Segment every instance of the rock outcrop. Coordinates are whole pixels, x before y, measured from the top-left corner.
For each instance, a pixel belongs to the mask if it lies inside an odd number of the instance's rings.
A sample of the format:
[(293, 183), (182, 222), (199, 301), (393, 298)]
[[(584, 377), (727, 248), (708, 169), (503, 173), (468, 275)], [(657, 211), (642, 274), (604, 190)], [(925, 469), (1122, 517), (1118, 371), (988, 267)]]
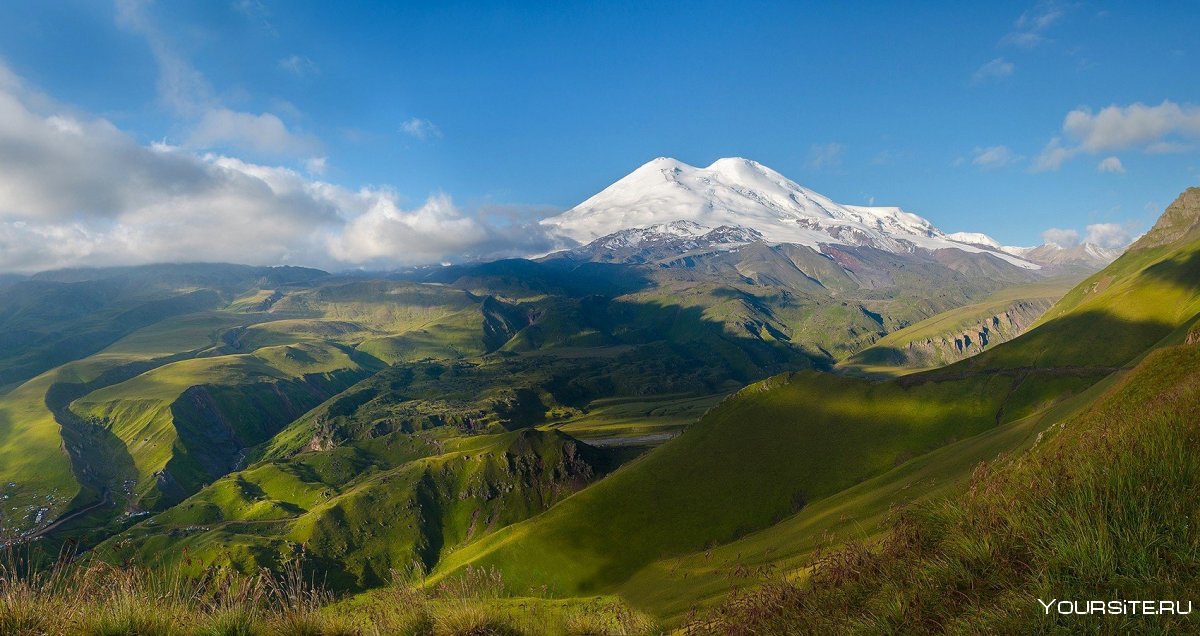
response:
[(1053, 305), (1053, 299), (1021, 299), (1004, 310), (958, 329), (920, 340), (910, 342), (900, 349), (904, 364), (915, 366), (942, 366), (978, 354), (987, 348), (1012, 339), (1021, 334)]

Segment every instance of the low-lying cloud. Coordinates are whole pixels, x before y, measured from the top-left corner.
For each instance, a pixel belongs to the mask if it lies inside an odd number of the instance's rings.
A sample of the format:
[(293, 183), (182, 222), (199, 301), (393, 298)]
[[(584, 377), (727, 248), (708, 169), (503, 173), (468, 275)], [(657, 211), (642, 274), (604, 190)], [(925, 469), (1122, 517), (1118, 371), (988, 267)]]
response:
[(1079, 232), (1073, 229), (1055, 228), (1049, 228), (1042, 233), (1042, 239), (1044, 243), (1054, 245), (1061, 247), (1069, 247), (1077, 244), (1079, 240)]
[(22, 82), (0, 64), (0, 271), (28, 272), (70, 266), (105, 266), (156, 262), (225, 261), (253, 264), (299, 264), (337, 269), (356, 266), (389, 267), (462, 259), (464, 255), (483, 258), (550, 251), (557, 244), (535, 223), (493, 223), (458, 209), (447, 195), (437, 195), (407, 210), (400, 195), (385, 186), (353, 190), (315, 179), (324, 169), (323, 161), (308, 165), (308, 176), (289, 168), (257, 164), (216, 153), (199, 153), (189, 147), (157, 144), (146, 147), (105, 119), (76, 113), (26, 88)]
[(1082, 235), (1078, 230), (1067, 228), (1050, 228), (1042, 233), (1043, 242), (1065, 248), (1076, 246), (1082, 242), (1112, 249), (1125, 247), (1132, 242), (1133, 236), (1128, 227), (1117, 223), (1099, 223), (1088, 225)]
[(1113, 223), (1102, 223), (1087, 226), (1084, 241), (1107, 248), (1119, 248), (1128, 245), (1132, 240), (1132, 235), (1125, 226)]

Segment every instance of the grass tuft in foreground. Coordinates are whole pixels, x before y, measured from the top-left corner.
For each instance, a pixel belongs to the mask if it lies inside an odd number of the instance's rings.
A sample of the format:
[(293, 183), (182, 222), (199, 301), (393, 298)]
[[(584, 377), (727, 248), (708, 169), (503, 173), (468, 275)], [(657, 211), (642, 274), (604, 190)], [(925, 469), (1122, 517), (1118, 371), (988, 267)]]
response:
[(400, 584), (374, 591), (369, 596), (340, 601), (304, 577), (298, 563), (289, 564), (279, 575), (264, 570), (251, 576), (213, 569), (200, 578), (180, 576), (181, 570), (163, 571), (145, 568), (120, 568), (95, 560), (72, 564), (66, 559), (39, 569), (10, 550), (0, 565), (0, 635), (147, 636), (171, 635), (208, 636), (368, 636), (401, 634), (443, 636), (473, 635), (646, 634), (659, 631), (649, 620), (614, 601), (559, 601), (536, 598), (508, 598), (502, 577), (494, 570), (471, 569), (430, 589)]

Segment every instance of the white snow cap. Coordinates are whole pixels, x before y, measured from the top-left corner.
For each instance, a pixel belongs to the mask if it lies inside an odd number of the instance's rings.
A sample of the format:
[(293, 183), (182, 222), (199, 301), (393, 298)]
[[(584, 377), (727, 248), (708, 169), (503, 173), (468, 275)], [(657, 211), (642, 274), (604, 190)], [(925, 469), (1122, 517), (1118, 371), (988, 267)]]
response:
[(769, 242), (798, 244), (816, 247), (822, 244), (863, 245), (902, 254), (918, 247), (932, 250), (950, 248), (976, 253), (985, 252), (1023, 268), (1039, 270), (1039, 266), (997, 249), (994, 241), (965, 241), (966, 234), (946, 235), (927, 220), (896, 207), (870, 207), (839, 204), (822, 195), (801, 186), (760, 163), (744, 158), (721, 158), (706, 168), (698, 168), (671, 158), (659, 156), (572, 209), (541, 222), (557, 233), (583, 243), (626, 229), (658, 226), (686, 220), (709, 229), (721, 226), (746, 227), (760, 232)]

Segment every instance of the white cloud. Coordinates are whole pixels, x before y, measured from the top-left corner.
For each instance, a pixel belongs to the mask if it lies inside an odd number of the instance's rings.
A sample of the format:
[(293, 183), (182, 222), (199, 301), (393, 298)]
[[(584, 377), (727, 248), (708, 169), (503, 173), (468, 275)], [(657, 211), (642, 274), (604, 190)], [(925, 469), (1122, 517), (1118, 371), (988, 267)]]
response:
[(175, 52), (171, 45), (171, 39), (161, 32), (146, 13), (150, 0), (116, 0), (116, 21), (119, 26), (144, 38), (148, 45), (159, 69), (159, 75), (157, 88), (160, 101), (173, 110), (186, 116), (198, 116), (214, 102), (211, 88), (204, 76), (192, 67)]
[(270, 20), (270, 12), (264, 4), (259, 0), (235, 0), (231, 5), (234, 10), (250, 20), (257, 23), (262, 29), (271, 35), (278, 36), (278, 32), (275, 28)]
[(433, 138), (438, 138), (442, 136), (441, 130), (429, 120), (414, 117), (404, 122), (400, 126), (400, 131), (413, 137), (423, 141)]
[[(319, 144), (313, 137), (291, 131), (276, 115), (269, 113), (256, 114), (231, 110), (222, 105), (205, 77), (177, 53), (172, 45), (172, 39), (162, 32), (148, 14), (149, 0), (116, 0), (117, 25), (144, 38), (159, 69), (158, 88), (159, 101), (189, 123), (188, 145), (205, 149), (224, 148), (262, 153), (268, 155), (309, 156), (319, 149)], [(250, 17), (258, 16), (267, 27), (265, 8), (255, 0), (244, 0), (233, 6)]]
[(982, 169), (987, 170), (995, 169), (1007, 166), (1020, 160), (1021, 158), (1013, 153), (1010, 149), (1003, 145), (998, 145), (985, 148), (977, 147), (973, 150), (974, 157), (971, 164), (978, 166)]
[(298, 77), (302, 77), (317, 74), (319, 70), (315, 63), (309, 57), (294, 54), (280, 60), (278, 64), (280, 68)]
[(1079, 232), (1073, 229), (1051, 228), (1042, 233), (1042, 239), (1044, 243), (1056, 245), (1060, 247), (1069, 247), (1079, 243)]
[(1068, 6), (1053, 0), (1041, 0), (1032, 8), (1022, 13), (1014, 23), (1015, 30), (1005, 35), (1000, 41), (1001, 45), (1013, 46), (1026, 49), (1032, 49), (1048, 41), (1043, 33), (1066, 15)]
[(1131, 233), (1123, 226), (1115, 223), (1088, 224), (1084, 238), (1085, 242), (1108, 248), (1119, 248), (1128, 245), (1132, 239)]
[[(1087, 226), (1082, 238), (1082, 242), (1094, 244), (1106, 248), (1120, 248), (1129, 244), (1132, 240), (1132, 234), (1127, 226), (1115, 223), (1098, 223)], [(1066, 228), (1050, 228), (1042, 233), (1042, 239), (1044, 243), (1056, 245), (1063, 248), (1069, 248), (1081, 243), (1081, 235), (1078, 230)]]
[(1050, 170), (1058, 169), (1066, 159), (1081, 153), (1093, 154), (1138, 148), (1146, 153), (1185, 152), (1192, 149), (1191, 141), (1200, 140), (1200, 107), (1188, 104), (1181, 105), (1167, 100), (1156, 106), (1148, 106), (1139, 102), (1125, 107), (1113, 105), (1095, 112), (1086, 107), (1073, 110), (1064, 118), (1063, 137), (1072, 141), (1074, 145), (1066, 146), (1060, 137), (1053, 138), (1035, 164), (1039, 169)]
[(1065, 148), (1062, 144), (1061, 138), (1055, 136), (1047, 144), (1039, 155), (1035, 160), (1031, 170), (1038, 172), (1058, 170), (1065, 161), (1078, 152), (1078, 149), (1071, 149)]
[[(364, 191), (356, 194), (359, 206), (365, 207), (365, 211), (349, 222), (341, 234), (331, 237), (330, 246), (333, 255), (340, 261), (359, 264), (383, 261), (394, 258), (397, 245), (405, 245), (411, 259), (420, 262), (432, 262), (459, 251), (468, 246), (486, 242), (488, 238), (487, 230), (474, 219), (463, 216), (447, 195), (432, 196), (418, 209), (406, 211), (398, 207), (394, 194)], [(413, 241), (412, 237), (421, 237), (421, 241)]]
[(832, 142), (821, 144), (811, 144), (805, 164), (805, 168), (816, 170), (836, 168), (841, 165), (845, 147), (841, 144)]
[(1036, 32), (1043, 31), (1064, 16), (1066, 12), (1064, 7), (1057, 2), (1042, 1), (1029, 10), (1023, 13), (1014, 24), (1019, 29), (1025, 29)]
[(323, 176), (327, 170), (327, 158), (323, 156), (319, 157), (314, 157), (310, 158), (305, 161), (305, 171), (311, 176)]
[(1125, 173), (1125, 169), (1119, 158), (1115, 156), (1110, 156), (1100, 161), (1096, 169), (1101, 172), (1112, 173), (1117, 173), (1121, 174)]
[(283, 121), (271, 113), (253, 114), (218, 108), (206, 112), (189, 135), (187, 142), (189, 146), (200, 148), (224, 147), (274, 156), (306, 156), (320, 150), (320, 145), (315, 138), (290, 131)]
[[(156, 262), (225, 261), (253, 264), (299, 264), (333, 268), (355, 265), (390, 266), (549, 251), (554, 246), (536, 223), (491, 223), (457, 209), (447, 196), (439, 195), (412, 210), (402, 208), (399, 196), (386, 186), (352, 190), (306, 177), (295, 171), (160, 143), (145, 147), (107, 120), (77, 114), (37, 99), (0, 63), (0, 271), (33, 271), (70, 266), (100, 266)], [(310, 172), (323, 164), (319, 159), (309, 165)]]
[(1200, 107), (1189, 105), (1181, 106), (1168, 100), (1157, 106), (1148, 106), (1139, 102), (1125, 107), (1113, 105), (1094, 113), (1090, 109), (1082, 108), (1071, 111), (1066, 117), (1063, 126), (1064, 133), (1079, 141), (1081, 147), (1090, 152), (1097, 152), (1148, 146), (1153, 143), (1170, 142), (1170, 137), (1177, 136), (1200, 140)]
[(1046, 41), (1045, 37), (1037, 33), (1027, 32), (1012, 32), (1004, 36), (1001, 40), (1001, 45), (1010, 46), (1026, 49), (1031, 49), (1035, 48)]
[(972, 77), (972, 82), (978, 84), (993, 79), (1001, 79), (1012, 75), (1015, 69), (1015, 65), (1007, 61), (1002, 57), (998, 57), (986, 63), (976, 70)]

